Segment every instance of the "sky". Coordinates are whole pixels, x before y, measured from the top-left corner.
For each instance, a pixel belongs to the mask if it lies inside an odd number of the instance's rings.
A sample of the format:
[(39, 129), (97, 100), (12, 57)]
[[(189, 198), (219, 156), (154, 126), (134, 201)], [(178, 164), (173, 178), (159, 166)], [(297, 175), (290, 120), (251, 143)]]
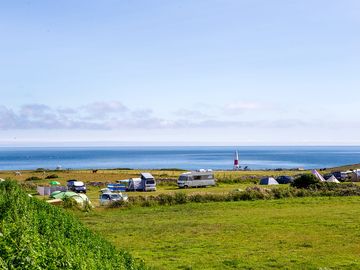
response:
[(356, 0), (273, 0), (243, 0), (113, 1), (109, 0), (11, 1), (0, 0), (0, 145), (88, 144), (151, 145), (360, 145), (360, 2)]

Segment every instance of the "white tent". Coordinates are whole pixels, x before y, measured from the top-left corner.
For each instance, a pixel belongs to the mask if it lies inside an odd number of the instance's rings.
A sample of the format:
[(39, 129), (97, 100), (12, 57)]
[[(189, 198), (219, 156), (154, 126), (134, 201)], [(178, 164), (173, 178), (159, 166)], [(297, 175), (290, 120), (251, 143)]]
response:
[(324, 178), (318, 171), (314, 169), (314, 170), (311, 171), (313, 175), (317, 178), (322, 182), (325, 182), (326, 180)]
[(260, 185), (278, 185), (279, 183), (272, 177), (267, 177), (260, 180)]
[(341, 182), (339, 181), (338, 181), (336, 177), (333, 175), (328, 179), (327, 178), (326, 182), (339, 183)]

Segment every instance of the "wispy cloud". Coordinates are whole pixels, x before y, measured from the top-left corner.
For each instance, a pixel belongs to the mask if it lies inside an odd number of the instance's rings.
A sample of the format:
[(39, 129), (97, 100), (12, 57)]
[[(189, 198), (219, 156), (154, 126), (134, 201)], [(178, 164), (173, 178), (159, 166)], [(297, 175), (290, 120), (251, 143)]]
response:
[[(61, 129), (93, 130), (97, 129), (104, 130), (143, 129), (180, 129), (193, 128), (212, 129), (221, 128), (244, 129), (262, 129), (271, 128), (282, 129), (300, 127), (306, 127), (333, 126), (333, 123), (315, 122), (311, 122), (298, 119), (274, 119), (266, 117), (255, 120), (242, 117), (230, 118), (230, 119), (212, 116), (199, 110), (178, 109), (172, 117), (160, 117), (154, 110), (147, 108), (130, 108), (119, 102), (97, 102), (73, 108), (68, 107), (52, 108), (43, 104), (26, 104), (16, 109), (0, 105), (0, 129), (4, 130), (25, 129), (36, 129), (63, 130)], [(227, 108), (232, 109), (238, 109), (257, 110), (262, 104), (250, 103), (234, 103), (232, 106), (228, 105)], [(352, 127), (355, 123), (348, 123)], [(346, 123), (342, 123), (341, 126), (346, 126)]]

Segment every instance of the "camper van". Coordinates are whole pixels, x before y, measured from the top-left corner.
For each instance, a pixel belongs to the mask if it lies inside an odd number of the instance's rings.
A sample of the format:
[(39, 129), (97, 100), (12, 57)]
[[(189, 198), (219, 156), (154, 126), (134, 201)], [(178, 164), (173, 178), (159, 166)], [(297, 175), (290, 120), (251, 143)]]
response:
[(198, 187), (215, 186), (216, 184), (213, 171), (209, 169), (210, 170), (206, 170), (202, 169), (202, 170), (193, 171), (184, 173), (179, 176), (178, 182), (178, 186), (179, 188)]
[(140, 178), (130, 178), (128, 181), (127, 191), (156, 191), (156, 182), (154, 177), (149, 173), (141, 173)]

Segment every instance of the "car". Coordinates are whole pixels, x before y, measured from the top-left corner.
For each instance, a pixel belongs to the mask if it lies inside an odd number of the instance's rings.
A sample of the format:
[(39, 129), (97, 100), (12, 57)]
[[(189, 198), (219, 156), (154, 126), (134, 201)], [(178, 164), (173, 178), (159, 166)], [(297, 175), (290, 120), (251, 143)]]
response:
[(120, 201), (128, 202), (128, 197), (127, 195), (122, 193), (117, 193), (107, 192), (105, 193), (100, 194), (99, 201), (100, 201), (100, 205), (107, 205), (113, 202)]
[(87, 190), (85, 184), (81, 181), (79, 181), (75, 179), (72, 179), (67, 181), (67, 186), (68, 190), (79, 193), (86, 193)]

